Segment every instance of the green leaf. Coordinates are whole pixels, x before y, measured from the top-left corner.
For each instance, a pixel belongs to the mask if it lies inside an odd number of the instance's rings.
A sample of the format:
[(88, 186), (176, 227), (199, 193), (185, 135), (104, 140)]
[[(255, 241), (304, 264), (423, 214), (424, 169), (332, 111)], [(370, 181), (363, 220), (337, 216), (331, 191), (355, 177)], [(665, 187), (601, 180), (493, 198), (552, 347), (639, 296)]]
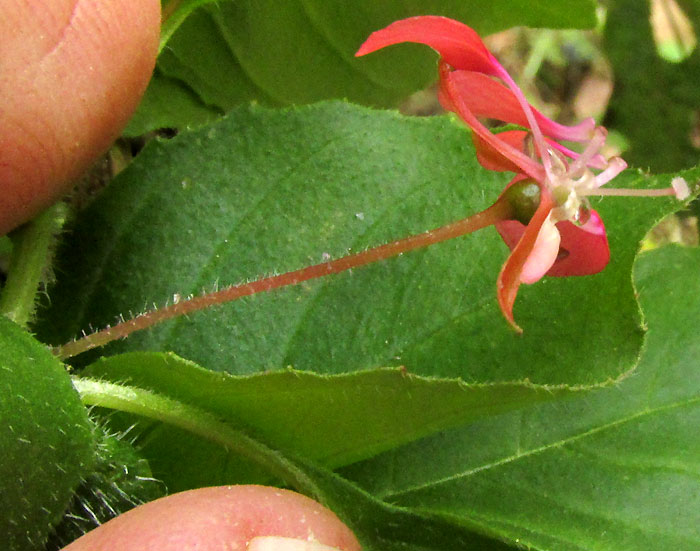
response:
[(314, 484), (314, 497), (333, 511), (354, 531), (362, 545), (362, 550), (373, 551), (443, 551), (456, 549), (468, 551), (504, 551), (521, 548), (515, 543), (502, 541), (496, 534), (489, 533), (475, 523), (465, 522), (460, 523), (426, 512), (411, 510), (383, 502), (377, 499), (346, 480), (305, 461), (297, 459), (297, 464), (305, 471)]
[(212, 121), (221, 115), (221, 110), (203, 105), (192, 91), (178, 80), (163, 76), (156, 70), (155, 76), (141, 101), (139, 109), (132, 118), (124, 132), (125, 136), (138, 136), (146, 133), (155, 128), (164, 128), (168, 127), (185, 128), (193, 121), (200, 123)]
[[(367, 551), (413, 550), (435, 550), (455, 548), (503, 551), (510, 548), (506, 543), (465, 526), (460, 526), (429, 515), (422, 515), (382, 503), (353, 485), (308, 461), (288, 456), (237, 430), (217, 416), (164, 395), (135, 387), (115, 384), (86, 378), (76, 378), (75, 383), (85, 403), (111, 408), (137, 415), (132, 419), (149, 418), (167, 429), (176, 427), (185, 430), (190, 439), (202, 439), (220, 448), (249, 458), (266, 468), (290, 486), (325, 504), (350, 526)], [(201, 470), (209, 470), (208, 460), (197, 464)], [(191, 458), (180, 456), (180, 462), (186, 462)]]
[[(366, 550), (504, 549), (501, 540), (541, 549), (564, 550), (695, 550), (700, 540), (696, 519), (699, 491), (697, 476), (700, 453), (695, 428), (698, 423), (700, 378), (695, 368), (700, 346), (695, 328), (700, 309), (700, 282), (696, 276), (700, 249), (668, 248), (645, 254), (638, 262), (637, 281), (650, 330), (646, 351), (635, 374), (614, 387), (584, 394), (578, 398), (542, 405), (479, 422), (423, 440), (346, 469), (344, 475), (361, 483), (367, 491), (302, 459), (272, 453), (299, 481), (302, 489), (334, 510), (357, 534)], [(223, 445), (230, 431), (212, 414), (205, 432)], [(182, 425), (196, 425), (201, 415), (182, 406), (166, 407), (165, 412), (181, 412)], [(147, 391), (145, 397), (132, 400), (136, 405), (148, 404), (154, 395)], [(230, 445), (235, 448), (248, 438), (234, 435)], [(120, 392), (108, 391), (105, 398), (118, 397)]]
[[(697, 165), (699, 154), (697, 144), (693, 145), (693, 140), (697, 141), (698, 103), (700, 95), (700, 53), (698, 49), (682, 63), (672, 63), (663, 59), (656, 51), (649, 19), (649, 3), (632, 0), (617, 0), (611, 3), (606, 24), (605, 43), (615, 73), (615, 89), (607, 119), (607, 125), (623, 132), (630, 144), (630, 149), (625, 154), (625, 159), (634, 165), (657, 172), (677, 170)], [(700, 1), (681, 2), (697, 32), (700, 28)]]
[[(416, 15), (444, 15), (463, 21), (486, 34), (519, 25), (559, 28), (592, 28), (595, 24), (595, 1), (577, 0), (563, 4), (505, 0), (487, 2), (444, 0), (433, 0), (412, 5), (396, 1), (329, 2), (320, 0), (256, 1), (225, 2), (194, 11), (170, 38), (158, 61), (159, 68), (138, 114), (139, 124), (130, 127), (130, 133), (164, 126), (182, 127), (183, 123), (198, 124), (207, 121), (209, 109), (227, 111), (237, 104), (254, 101), (269, 105), (285, 105), (316, 102), (323, 99), (346, 98), (359, 103), (382, 106), (394, 106), (413, 92), (425, 87), (436, 78), (435, 55), (428, 48), (412, 45), (394, 48), (360, 60), (353, 55), (369, 34), (398, 19)], [(162, 79), (168, 79), (167, 87), (175, 81), (190, 89), (200, 104), (177, 111), (152, 98), (162, 93)], [(182, 7), (193, 5), (200, 2), (183, 2)]]
[[(548, 400), (568, 393), (519, 384), (468, 386), (457, 382), (420, 378), (392, 368), (334, 376), (324, 376), (291, 370), (241, 377), (211, 372), (172, 354), (148, 353), (128, 353), (100, 360), (88, 367), (84, 374), (106, 381), (125, 382), (179, 400), (252, 432), (275, 446), (335, 467), (353, 462), (472, 418), (495, 414), (533, 401)], [(224, 483), (217, 477), (208, 480), (209, 484)], [(148, 435), (149, 441), (155, 437), (152, 429)]]
[(557, 550), (694, 550), (700, 546), (700, 531), (696, 516), (700, 506), (700, 442), (696, 436), (700, 415), (700, 375), (697, 369), (700, 344), (696, 329), (700, 310), (700, 280), (697, 276), (700, 250), (669, 247), (642, 255), (637, 264), (637, 281), (649, 329), (646, 350), (634, 374), (615, 386), (556, 403), (544, 404), (467, 425), (404, 447), (347, 469), (345, 475), (360, 482), (370, 493), (395, 504), (480, 523), (488, 530), (535, 548)]
[(207, 4), (213, 3), (215, 0), (162, 0), (162, 17), (161, 36), (159, 48), (160, 53), (174, 32), (178, 29), (187, 18), (190, 15), (198, 8)]
[[(117, 315), (141, 311), (145, 305), (198, 293), (203, 289), (241, 282), (265, 273), (286, 271), (430, 229), (483, 209), (496, 199), (509, 176), (485, 171), (477, 165), (466, 129), (449, 118), (413, 119), (338, 103), (283, 111), (244, 107), (215, 125), (149, 147), (80, 217), (67, 233), (57, 285), (49, 291), (50, 307), (39, 330), (46, 341), (57, 344), (76, 336), (83, 329), (111, 324)], [(552, 278), (521, 290), (515, 316), (526, 332), (517, 337), (502, 319), (495, 300), (495, 280), (508, 251), (492, 228), (360, 269), (269, 293), (261, 294), (164, 323), (112, 347), (112, 352), (131, 350), (173, 351), (210, 369), (242, 375), (288, 368), (327, 374), (350, 373), (387, 366), (402, 366), (413, 375), (456, 379), (477, 384), (525, 381), (543, 385), (596, 385), (616, 378), (635, 366), (642, 340), (639, 312), (630, 279), (631, 265), (640, 241), (654, 221), (679, 205), (674, 199), (607, 198), (596, 205), (607, 224), (613, 261), (602, 273), (586, 278)], [(663, 187), (671, 176), (652, 178), (631, 171), (619, 178), (621, 186)], [(698, 177), (699, 170), (686, 173), (688, 180)]]
[(41, 344), (24, 331), (4, 317), (0, 316), (0, 437), (0, 529), (4, 548), (10, 551), (41, 550), (53, 525), (61, 518), (78, 483), (91, 469), (94, 458), (92, 434), (86, 411), (79, 399), (62, 364)]

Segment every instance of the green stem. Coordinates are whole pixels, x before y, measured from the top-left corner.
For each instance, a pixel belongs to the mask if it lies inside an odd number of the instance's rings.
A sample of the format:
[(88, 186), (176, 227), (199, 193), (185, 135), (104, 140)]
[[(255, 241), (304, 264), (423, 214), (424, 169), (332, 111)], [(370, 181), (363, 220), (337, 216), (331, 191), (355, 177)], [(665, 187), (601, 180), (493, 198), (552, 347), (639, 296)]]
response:
[(228, 450), (247, 458), (261, 466), (268, 472), (298, 491), (316, 499), (319, 499), (319, 491), (315, 483), (302, 471), (280, 453), (224, 423), (210, 413), (178, 401), (141, 388), (111, 383), (83, 377), (73, 377), (73, 383), (85, 405), (102, 407), (143, 416), (184, 430), (222, 446)]
[(0, 296), (0, 314), (4, 315), (20, 325), (25, 326), (31, 319), (35, 309), (37, 295), (40, 289), (40, 284), (45, 281), (50, 266), (55, 239), (65, 220), (67, 206), (60, 201), (9, 235), (14, 245), (8, 278)]

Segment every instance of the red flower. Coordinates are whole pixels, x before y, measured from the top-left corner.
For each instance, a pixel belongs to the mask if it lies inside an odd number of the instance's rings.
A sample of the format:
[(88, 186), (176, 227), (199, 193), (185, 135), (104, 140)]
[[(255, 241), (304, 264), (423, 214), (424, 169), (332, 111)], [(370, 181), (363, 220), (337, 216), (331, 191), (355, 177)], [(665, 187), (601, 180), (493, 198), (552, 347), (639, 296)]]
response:
[[(590, 118), (575, 126), (563, 126), (547, 118), (529, 105), (522, 92), (504, 68), (488, 50), (476, 32), (464, 24), (444, 17), (422, 16), (397, 21), (371, 34), (355, 55), (361, 56), (394, 44), (412, 42), (428, 45), (439, 53), (440, 101), (444, 108), (455, 113), (472, 129), (479, 162), (487, 169), (516, 172), (515, 176), (506, 189), (527, 179), (539, 186), (539, 202), (526, 214), (496, 223), (496, 228), (511, 251), (498, 277), (497, 292), (500, 308), (511, 325), (520, 331), (511, 313), (520, 283), (533, 283), (545, 276), (566, 276), (594, 274), (604, 269), (610, 256), (604, 225), (596, 211), (591, 209), (587, 199), (588, 195), (673, 195), (676, 190), (616, 190), (600, 188), (627, 167), (619, 156), (606, 160), (598, 153), (605, 142), (607, 132)], [(496, 119), (526, 128), (493, 134), (478, 118)], [(577, 153), (561, 145), (557, 139), (583, 143), (583, 152)]]

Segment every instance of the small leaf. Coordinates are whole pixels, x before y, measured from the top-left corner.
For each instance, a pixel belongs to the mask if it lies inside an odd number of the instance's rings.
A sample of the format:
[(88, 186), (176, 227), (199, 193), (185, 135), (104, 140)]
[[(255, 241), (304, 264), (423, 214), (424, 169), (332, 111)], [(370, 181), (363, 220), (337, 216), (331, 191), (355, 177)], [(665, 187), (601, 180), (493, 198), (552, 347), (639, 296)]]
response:
[(93, 438), (86, 412), (62, 364), (40, 343), (4, 317), (0, 316), (0, 437), (0, 531), (5, 550), (16, 551), (41, 550), (52, 527), (61, 517), (79, 481), (90, 472), (94, 459)]

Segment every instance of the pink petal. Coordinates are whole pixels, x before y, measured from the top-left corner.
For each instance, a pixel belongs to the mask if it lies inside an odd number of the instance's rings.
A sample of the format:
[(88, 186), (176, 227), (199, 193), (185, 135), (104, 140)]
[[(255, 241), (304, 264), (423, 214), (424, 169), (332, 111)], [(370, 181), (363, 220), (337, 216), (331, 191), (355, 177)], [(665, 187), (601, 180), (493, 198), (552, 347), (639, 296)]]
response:
[(391, 45), (406, 42), (412, 42), (424, 44), (436, 50), (452, 68), (494, 74), (494, 63), (498, 64), (475, 31), (462, 23), (442, 16), (418, 16), (397, 21), (378, 31), (373, 32), (362, 45), (355, 55), (362, 56)]
[(581, 227), (567, 221), (558, 223), (557, 227), (561, 236), (561, 244), (560, 257), (546, 275), (553, 276), (573, 276), (590, 275), (602, 271), (609, 262), (610, 254), (605, 228), (602, 220), (596, 211), (591, 210), (589, 220)]
[(537, 236), (534, 247), (523, 266), (520, 278), (521, 282), (527, 284), (531, 284), (540, 280), (548, 271), (552, 266), (557, 258), (561, 237), (554, 223), (549, 216), (543, 224)]
[[(489, 118), (530, 128), (529, 123), (521, 105), (511, 90), (484, 74), (470, 71), (454, 71), (451, 76), (457, 91), (465, 100), (465, 104), (475, 116)], [(534, 108), (532, 110), (536, 121), (544, 135), (557, 139), (576, 141), (584, 141), (590, 139), (592, 131), (596, 125), (593, 119), (588, 119), (575, 126), (564, 126), (546, 117)]]
[[(609, 262), (610, 254), (604, 226), (602, 220), (596, 211), (592, 210), (588, 222), (581, 227), (567, 221), (557, 223), (556, 227), (561, 237), (558, 258), (545, 275), (557, 277), (589, 275), (602, 271)], [(495, 225), (499, 233), (508, 247), (513, 250), (525, 232), (526, 227), (520, 222), (513, 220), (500, 222)]]
[(532, 250), (527, 258), (522, 270), (520, 277), (521, 283), (530, 284), (537, 282), (547, 273), (554, 263), (557, 258), (560, 248), (560, 244), (561, 238), (556, 226), (550, 217), (547, 218), (541, 227)]
[[(540, 185), (541, 193), (540, 204), (531, 220), (512, 249), (511, 254), (503, 266), (497, 280), (497, 294), (499, 305), (504, 316), (515, 330), (522, 333), (522, 329), (514, 321), (512, 310), (523, 275), (524, 269), (534, 251), (536, 255), (540, 255), (536, 248), (541, 229), (547, 220), (554, 205), (551, 195), (544, 185)], [(545, 230), (546, 235), (550, 230)], [(515, 181), (521, 178), (516, 177)], [(502, 224), (498, 223), (497, 228)]]

